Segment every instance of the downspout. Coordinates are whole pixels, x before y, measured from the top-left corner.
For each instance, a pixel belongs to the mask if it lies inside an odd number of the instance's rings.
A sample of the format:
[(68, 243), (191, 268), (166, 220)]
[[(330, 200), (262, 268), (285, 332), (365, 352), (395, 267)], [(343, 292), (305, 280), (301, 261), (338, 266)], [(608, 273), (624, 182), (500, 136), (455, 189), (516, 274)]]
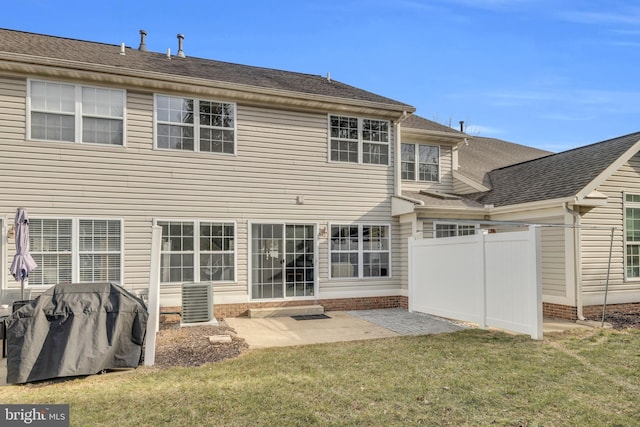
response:
[(407, 111), (403, 111), (402, 115), (394, 122), (395, 130), (395, 137), (394, 160), (394, 196), (402, 196), (401, 179), (401, 124), (408, 116)]
[(573, 253), (574, 261), (574, 279), (575, 281), (574, 285), (576, 294), (577, 316), (579, 320), (585, 320), (583, 313), (581, 276), (581, 249), (580, 244), (581, 240), (580, 229), (580, 214), (574, 210), (569, 208), (568, 202), (564, 202), (563, 205), (565, 211), (571, 215), (573, 219), (573, 228), (572, 226), (574, 241), (574, 249)]

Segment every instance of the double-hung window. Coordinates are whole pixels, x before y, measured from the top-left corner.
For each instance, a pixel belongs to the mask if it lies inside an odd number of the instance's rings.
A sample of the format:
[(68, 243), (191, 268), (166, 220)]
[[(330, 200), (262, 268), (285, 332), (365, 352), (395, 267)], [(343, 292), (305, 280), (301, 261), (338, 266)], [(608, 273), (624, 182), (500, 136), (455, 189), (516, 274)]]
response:
[(401, 178), (405, 180), (412, 180), (432, 182), (438, 182), (440, 178), (440, 172), (439, 168), (440, 158), (440, 151), (438, 146), (425, 145), (421, 144), (401, 143)]
[(29, 284), (33, 286), (53, 285), (61, 283), (92, 282), (121, 282), (122, 267), (122, 224), (121, 220), (103, 219), (46, 219), (32, 218), (29, 225), (30, 253), (39, 266), (29, 274)]
[(235, 114), (235, 104), (201, 99), (160, 95), (155, 96), (156, 142), (157, 148), (166, 149), (231, 154), (235, 154), (235, 129), (236, 125)]
[(625, 264), (626, 273), (626, 277), (632, 279), (636, 279), (640, 278), (640, 194), (630, 194), (626, 193), (624, 198), (625, 202), (625, 242), (626, 260)]
[(157, 221), (157, 225), (161, 226), (162, 230), (161, 265), (161, 283), (179, 283), (196, 281), (235, 281), (235, 224), (231, 222), (189, 221)]
[(330, 161), (357, 163), (389, 165), (390, 121), (342, 116), (330, 116)]
[(349, 225), (331, 225), (330, 259), (331, 263), (331, 278), (361, 278), (390, 277), (390, 225), (383, 225), (353, 224)]
[(112, 145), (124, 145), (124, 117), (125, 91), (121, 90), (77, 85), (45, 81), (30, 80), (28, 96), (29, 100), (29, 138), (36, 140), (60, 141), (90, 143)]
[(434, 237), (438, 238), (449, 237), (463, 236), (472, 235), (476, 234), (477, 225), (469, 224), (443, 223), (434, 223)]

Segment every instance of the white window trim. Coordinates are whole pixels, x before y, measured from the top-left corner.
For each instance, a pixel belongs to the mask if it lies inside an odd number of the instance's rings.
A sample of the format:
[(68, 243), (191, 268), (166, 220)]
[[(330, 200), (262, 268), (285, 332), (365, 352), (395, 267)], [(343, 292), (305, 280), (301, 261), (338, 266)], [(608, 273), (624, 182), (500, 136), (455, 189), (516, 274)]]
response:
[(636, 282), (640, 281), (640, 277), (628, 277), (627, 260), (627, 256), (628, 252), (627, 249), (629, 244), (634, 245), (640, 246), (640, 242), (633, 242), (629, 243), (627, 240), (627, 208), (633, 208), (640, 209), (640, 202), (630, 202), (626, 201), (627, 195), (640, 196), (640, 191), (636, 192), (623, 192), (622, 202), (623, 212), (623, 259), (624, 281), (627, 282)]
[[(335, 281), (371, 281), (392, 279), (393, 275), (392, 267), (393, 263), (393, 244), (392, 227), (390, 223), (372, 222), (360, 222), (356, 223), (344, 222), (332, 222), (328, 224), (328, 243), (327, 247), (328, 253), (328, 279)], [(358, 226), (358, 277), (333, 277), (332, 272), (332, 265), (331, 256), (333, 251), (331, 249), (331, 231), (333, 226)], [(364, 276), (364, 258), (363, 237), (363, 226), (387, 226), (389, 231), (389, 251), (366, 251), (368, 252), (389, 253), (388, 276)]]
[[(36, 215), (29, 220), (37, 219), (50, 220), (71, 220), (72, 224), (72, 239), (71, 243), (72, 265), (72, 283), (80, 283), (79, 279), (80, 275), (80, 262), (79, 239), (79, 224), (80, 220), (111, 221), (116, 221), (120, 222), (120, 278), (119, 285), (125, 287), (124, 266), (124, 239), (125, 233), (124, 218), (94, 217), (72, 217), (64, 216)], [(24, 283), (33, 289), (48, 289), (54, 285), (28, 285), (28, 279)]]
[[(187, 218), (153, 218), (153, 226), (158, 226), (158, 222), (179, 222), (183, 223), (190, 222), (194, 224), (194, 232), (197, 231), (198, 235), (194, 237), (194, 282), (200, 282), (200, 250), (199, 227), (200, 223), (216, 223), (233, 224), (234, 228), (234, 280), (212, 281), (206, 281), (215, 284), (234, 284), (238, 283), (238, 228), (237, 221), (225, 219)], [(180, 285), (184, 282), (160, 282), (162, 288), (166, 288), (177, 285)], [(157, 268), (161, 268), (159, 264)]]
[[(403, 181), (409, 182), (432, 183), (441, 183), (442, 177), (442, 146), (438, 145), (423, 143), (412, 142), (408, 141), (409, 142), (401, 142), (400, 149), (400, 167), (402, 167), (402, 144), (414, 145), (415, 149), (414, 154), (415, 155), (414, 162), (414, 179), (410, 179), (402, 178)], [(434, 147), (438, 149), (438, 177), (436, 181), (422, 180), (419, 179), (420, 172), (419, 155), (419, 146), (425, 146)]]
[[(237, 156), (238, 145), (237, 140), (238, 114), (237, 103), (229, 101), (219, 100), (214, 99), (200, 98), (193, 96), (159, 93), (155, 93), (153, 105), (153, 150), (186, 153), (197, 153), (209, 155), (214, 155)], [(162, 96), (176, 98), (190, 99), (194, 101), (194, 121), (193, 125), (194, 139), (194, 150), (179, 150), (175, 149), (158, 147), (157, 140), (158, 119), (157, 118), (157, 100), (158, 96)], [(200, 126), (196, 117), (199, 110), (199, 101), (222, 103), (232, 105), (234, 110), (234, 125), (233, 130), (234, 134), (233, 149), (233, 153), (216, 152), (206, 151), (200, 151)], [(232, 128), (225, 128), (230, 130)]]
[[(336, 164), (353, 164), (383, 167), (388, 167), (391, 165), (393, 141), (393, 132), (394, 128), (389, 120), (366, 117), (352, 116), (340, 114), (330, 114), (327, 115), (327, 134), (328, 140), (327, 161)], [(331, 116), (351, 118), (357, 119), (358, 123), (358, 162), (350, 162), (334, 160), (331, 159), (331, 143), (332, 139), (331, 134)], [(363, 162), (364, 153), (363, 150), (364, 144), (371, 141), (364, 141), (362, 137), (363, 125), (363, 120), (374, 120), (388, 123), (389, 135), (389, 139), (386, 143), (380, 142), (370, 142), (375, 144), (384, 145), (386, 144), (388, 148), (387, 153), (387, 164), (373, 163), (367, 163)]]
[(451, 237), (463, 237), (465, 236), (460, 236), (459, 231), (459, 227), (462, 225), (466, 225), (473, 226), (474, 230), (474, 234), (478, 234), (479, 224), (470, 224), (464, 223), (464, 224), (451, 221), (434, 221), (432, 225), (433, 230), (432, 235), (433, 239), (437, 238), (437, 225), (454, 225), (456, 228), (456, 236), (448, 236)]
[[(94, 85), (86, 85), (62, 81), (35, 79), (27, 79), (26, 116), (26, 139), (30, 141), (40, 141), (48, 143), (81, 144), (100, 147), (105, 147), (122, 148), (127, 146), (127, 91), (124, 89)], [(31, 104), (31, 82), (37, 82), (59, 84), (74, 86), (75, 92), (75, 110), (73, 114), (75, 127), (75, 136), (74, 141), (51, 140), (43, 139), (36, 139), (31, 137), (31, 115), (32, 111)], [(121, 91), (123, 94), (123, 115), (122, 120), (123, 126), (122, 145), (88, 142), (83, 142), (82, 137), (83, 132), (82, 125), (83, 112), (82, 109), (82, 87)], [(101, 116), (88, 115), (88, 117), (99, 117)], [(112, 117), (103, 117), (101, 118), (116, 119)]]

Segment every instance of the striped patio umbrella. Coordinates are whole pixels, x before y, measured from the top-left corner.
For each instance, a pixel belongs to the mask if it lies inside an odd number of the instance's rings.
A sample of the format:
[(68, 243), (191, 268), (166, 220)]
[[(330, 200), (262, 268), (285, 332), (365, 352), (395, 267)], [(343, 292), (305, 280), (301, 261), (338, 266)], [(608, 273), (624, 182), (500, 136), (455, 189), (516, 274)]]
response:
[(36, 263), (29, 252), (29, 222), (27, 213), (25, 209), (18, 208), (16, 212), (15, 223), (15, 239), (16, 253), (10, 267), (10, 271), (16, 280), (20, 280), (21, 284), (21, 299), (24, 300), (24, 281), (28, 276), (31, 271), (37, 267)]

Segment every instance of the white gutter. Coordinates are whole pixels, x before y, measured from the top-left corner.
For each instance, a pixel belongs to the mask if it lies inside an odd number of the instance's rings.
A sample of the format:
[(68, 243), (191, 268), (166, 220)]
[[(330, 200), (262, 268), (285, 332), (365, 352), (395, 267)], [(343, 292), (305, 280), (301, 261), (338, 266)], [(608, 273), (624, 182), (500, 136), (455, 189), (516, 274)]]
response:
[(574, 248), (573, 254), (574, 258), (574, 284), (576, 295), (577, 316), (579, 320), (585, 320), (583, 313), (582, 293), (581, 276), (581, 251), (580, 244), (581, 240), (580, 229), (580, 215), (572, 209), (570, 209), (568, 203), (564, 201), (563, 206), (566, 212), (570, 214), (573, 218), (573, 224)]
[(556, 208), (561, 204), (571, 203), (575, 202), (573, 197), (564, 197), (555, 199), (543, 200), (532, 202), (527, 202), (518, 204), (514, 204), (497, 207), (492, 208), (491, 213), (495, 215), (505, 213), (513, 213), (533, 210), (533, 209)]
[(413, 203), (416, 205), (420, 206), (424, 206), (424, 201), (418, 199), (412, 198), (401, 194), (399, 195), (394, 195), (394, 197), (399, 199)]
[(395, 131), (394, 166), (394, 194), (397, 198), (402, 196), (401, 179), (401, 124), (408, 116), (406, 109), (398, 119), (394, 121)]

